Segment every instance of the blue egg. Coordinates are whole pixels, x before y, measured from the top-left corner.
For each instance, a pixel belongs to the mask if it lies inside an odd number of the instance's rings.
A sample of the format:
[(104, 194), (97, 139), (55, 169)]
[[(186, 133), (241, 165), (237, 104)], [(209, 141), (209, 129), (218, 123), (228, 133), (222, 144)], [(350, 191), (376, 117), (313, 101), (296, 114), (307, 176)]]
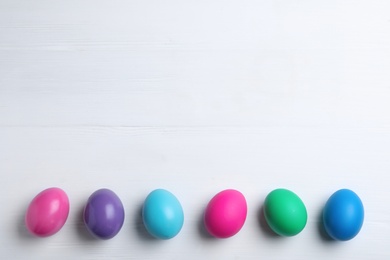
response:
[(184, 219), (184, 215), (182, 207), (179, 201), (173, 194), (166, 190), (162, 189), (156, 189), (149, 194), (145, 200), (143, 207), (142, 214), (144, 224), (148, 232), (153, 236), (160, 239), (168, 239), (172, 238), (177, 235), (180, 231), (183, 225)]
[(336, 240), (345, 241), (349, 240), (355, 237), (359, 232), (363, 224), (364, 218), (364, 210), (363, 205), (360, 199), (357, 194), (350, 190), (346, 189), (342, 189), (335, 192), (328, 200), (324, 208), (323, 215), (323, 220), (325, 229), (329, 236)]

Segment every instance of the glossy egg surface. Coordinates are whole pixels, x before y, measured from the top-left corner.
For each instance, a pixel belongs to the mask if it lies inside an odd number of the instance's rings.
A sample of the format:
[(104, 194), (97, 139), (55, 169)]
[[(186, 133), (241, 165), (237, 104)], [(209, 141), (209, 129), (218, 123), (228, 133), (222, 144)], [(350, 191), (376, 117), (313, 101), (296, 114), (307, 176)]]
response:
[(277, 189), (270, 192), (267, 196), (264, 203), (264, 215), (267, 222), (271, 229), (276, 233), (282, 236), (292, 236), (296, 235), (302, 231), (306, 225), (307, 221), (307, 211), (305, 206), (301, 199), (297, 195), (291, 191), (286, 189)]
[(207, 205), (204, 217), (204, 221), (206, 229), (212, 236), (219, 238), (227, 238), (232, 236), (239, 232), (243, 226), (245, 222), (247, 214), (247, 205), (246, 200), (244, 196), (241, 192), (232, 189), (228, 189), (220, 192), (213, 197)]
[(181, 205), (178, 199), (170, 192), (166, 190), (162, 189), (156, 189), (149, 194), (145, 200), (143, 205), (142, 214), (143, 222), (147, 231), (156, 238), (163, 239), (170, 239), (174, 237), (179, 233), (182, 228), (184, 221), (184, 213)]
[(119, 197), (112, 191), (108, 189), (101, 189), (94, 192), (89, 198), (85, 207), (84, 212), (84, 221), (88, 230), (96, 237), (102, 239), (109, 239), (113, 237), (118, 234), (124, 222), (125, 214), (123, 205)]
[(355, 237), (359, 232), (363, 224), (364, 218), (364, 211), (363, 204), (357, 194), (352, 191), (348, 189), (342, 189), (335, 192), (328, 200), (324, 208), (323, 213), (323, 220), (325, 229), (329, 236), (336, 240), (344, 241), (349, 240)]
[(62, 228), (66, 221), (69, 213), (69, 200), (67, 195), (62, 189), (58, 188), (49, 188), (44, 190), (34, 197), (34, 198), (29, 205), (25, 217), (25, 222), (26, 226), (30, 233), (40, 237), (46, 237), (52, 235), (56, 233)]

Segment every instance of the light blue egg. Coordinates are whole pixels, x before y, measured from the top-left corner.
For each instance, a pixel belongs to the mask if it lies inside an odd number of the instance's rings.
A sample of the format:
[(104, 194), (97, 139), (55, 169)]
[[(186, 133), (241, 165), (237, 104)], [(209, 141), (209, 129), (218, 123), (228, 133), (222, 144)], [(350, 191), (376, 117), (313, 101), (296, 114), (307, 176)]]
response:
[(144, 224), (148, 232), (153, 236), (160, 239), (170, 239), (174, 237), (179, 233), (182, 228), (184, 221), (184, 215), (182, 207), (178, 199), (170, 192), (166, 190), (162, 189), (156, 189), (149, 194), (145, 200), (143, 207), (142, 214)]

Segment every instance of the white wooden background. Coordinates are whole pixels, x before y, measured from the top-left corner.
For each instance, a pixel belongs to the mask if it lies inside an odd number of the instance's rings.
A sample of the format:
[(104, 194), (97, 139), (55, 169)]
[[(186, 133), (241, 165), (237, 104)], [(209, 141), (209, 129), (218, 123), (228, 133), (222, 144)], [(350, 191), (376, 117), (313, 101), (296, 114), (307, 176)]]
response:
[[(390, 0), (333, 0), (323, 1), (301, 0), (187, 0), (111, 0), (75, 0), (59, 1), (0, 0), (0, 259), (390, 259), (390, 191), (389, 187), (390, 161)], [(330, 242), (321, 231), (320, 212), (328, 197), (336, 190), (344, 187), (356, 190), (365, 204), (366, 218), (361, 233), (353, 240), (343, 243)], [(225, 188), (238, 188), (247, 198), (249, 209), (246, 225), (235, 237), (225, 240), (215, 240), (205, 235), (201, 223), (203, 208), (214, 194)], [(280, 238), (270, 234), (259, 215), (262, 203), (268, 192), (279, 187), (288, 188), (296, 192), (306, 204), (309, 216), (307, 227), (295, 238)], [(62, 230), (52, 238), (38, 239), (28, 235), (22, 221), (29, 201), (40, 191), (53, 186), (61, 187), (68, 193), (71, 204), (70, 216)], [(155, 188), (166, 188), (178, 196), (185, 210), (185, 225), (177, 237), (168, 241), (156, 241), (146, 234), (140, 219), (140, 208), (146, 195)], [(81, 219), (82, 208), (91, 192), (103, 187), (110, 188), (120, 196), (126, 208), (125, 224), (117, 237), (108, 241), (96, 241), (87, 234)]]

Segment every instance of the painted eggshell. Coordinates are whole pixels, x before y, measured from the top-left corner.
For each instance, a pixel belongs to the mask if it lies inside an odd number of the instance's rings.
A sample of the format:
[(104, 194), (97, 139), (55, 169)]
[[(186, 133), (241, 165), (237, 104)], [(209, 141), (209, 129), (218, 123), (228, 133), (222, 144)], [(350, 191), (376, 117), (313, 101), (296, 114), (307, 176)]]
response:
[(236, 190), (229, 189), (220, 192), (214, 196), (208, 204), (205, 211), (204, 220), (205, 226), (207, 231), (213, 236), (217, 238), (227, 238), (232, 236), (239, 232), (243, 226), (245, 222), (247, 214), (247, 205), (246, 200), (242, 193)]
[(29, 205), (25, 217), (25, 223), (28, 231), (34, 235), (41, 237), (45, 237), (50, 236), (58, 232), (62, 228), (66, 221), (69, 213), (69, 200), (66, 194), (62, 189), (56, 188), (49, 188), (44, 190), (34, 197), (34, 198)]
[(98, 238), (103, 239), (108, 239), (112, 238), (119, 233), (121, 229), (124, 222), (125, 214), (123, 205), (119, 197), (112, 191), (108, 189), (101, 189), (94, 192), (89, 198), (85, 207), (84, 212), (84, 221), (88, 230), (89, 230), (91, 234)]
[(170, 192), (166, 190), (162, 189), (156, 189), (149, 194), (145, 200), (142, 211), (142, 216), (145, 227), (150, 234), (156, 238), (163, 239), (170, 239), (174, 237), (179, 233), (182, 228), (184, 221), (184, 215), (182, 207), (178, 199)]
[(335, 192), (328, 200), (324, 208), (323, 213), (323, 221), (325, 229), (329, 236), (336, 240), (345, 241), (349, 240), (355, 237), (359, 232), (363, 224), (364, 218), (364, 210), (362, 202), (356, 193), (350, 190), (346, 189), (342, 189)]
[(307, 211), (305, 206), (303, 202), (296, 194), (289, 190), (285, 189), (275, 189), (268, 194), (265, 200), (264, 205), (264, 215), (267, 222), (271, 229), (276, 233), (282, 236), (292, 236), (296, 235), (302, 231), (306, 225), (307, 221)]

